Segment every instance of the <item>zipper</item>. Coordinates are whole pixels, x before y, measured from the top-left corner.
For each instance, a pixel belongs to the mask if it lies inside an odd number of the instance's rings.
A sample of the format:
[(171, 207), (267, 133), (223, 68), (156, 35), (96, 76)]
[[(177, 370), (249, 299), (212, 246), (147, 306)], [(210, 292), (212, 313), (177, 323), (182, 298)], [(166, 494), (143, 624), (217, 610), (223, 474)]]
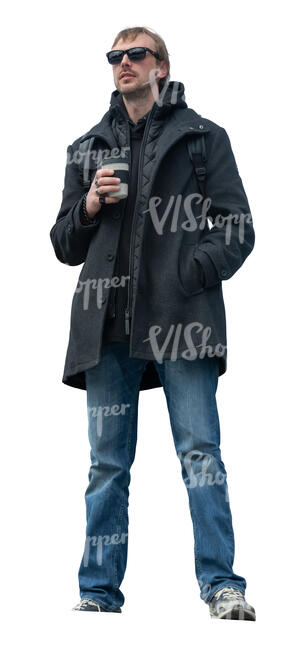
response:
[[(154, 104), (150, 113), (148, 119), (146, 123), (141, 146), (140, 150), (139, 161), (137, 185), (137, 191), (135, 203), (135, 207), (132, 221), (132, 225), (130, 241), (129, 254), (129, 274), (128, 291), (127, 304), (125, 310), (125, 331), (126, 335), (130, 335), (131, 304), (132, 306), (131, 269), (132, 265), (131, 262), (132, 258), (131, 253), (133, 247), (134, 239), (134, 229), (135, 216), (137, 213), (137, 208), (138, 198), (141, 188), (140, 183), (142, 187), (142, 165), (147, 137), (149, 131), (149, 127), (155, 108), (155, 104)], [(128, 127), (128, 140), (130, 155), (130, 167), (131, 165), (131, 157), (130, 136), (130, 132)]]
[[(129, 303), (130, 281), (130, 277), (131, 265), (130, 261), (131, 257), (131, 242), (130, 240), (129, 255), (129, 272), (128, 287), (127, 292), (128, 290), (127, 304), (125, 310), (124, 316), (125, 326), (125, 335), (129, 335), (130, 331), (129, 314)], [(127, 126), (127, 144), (129, 147), (129, 167), (130, 177), (131, 175), (131, 148), (130, 129), (128, 123)], [(133, 226), (134, 216), (133, 214), (132, 223), (132, 232), (133, 230)]]

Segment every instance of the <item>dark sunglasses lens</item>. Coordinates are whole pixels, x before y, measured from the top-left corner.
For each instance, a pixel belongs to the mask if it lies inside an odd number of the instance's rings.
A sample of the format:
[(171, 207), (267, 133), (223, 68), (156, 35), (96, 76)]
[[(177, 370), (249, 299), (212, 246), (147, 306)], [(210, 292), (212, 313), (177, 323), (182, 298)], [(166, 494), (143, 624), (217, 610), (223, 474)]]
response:
[(128, 57), (132, 60), (141, 60), (145, 58), (146, 52), (145, 48), (139, 47), (135, 48), (131, 48), (128, 54)]
[(116, 64), (120, 63), (123, 57), (123, 53), (120, 51), (121, 52), (116, 52), (114, 51), (108, 54), (108, 59), (109, 63), (113, 65)]

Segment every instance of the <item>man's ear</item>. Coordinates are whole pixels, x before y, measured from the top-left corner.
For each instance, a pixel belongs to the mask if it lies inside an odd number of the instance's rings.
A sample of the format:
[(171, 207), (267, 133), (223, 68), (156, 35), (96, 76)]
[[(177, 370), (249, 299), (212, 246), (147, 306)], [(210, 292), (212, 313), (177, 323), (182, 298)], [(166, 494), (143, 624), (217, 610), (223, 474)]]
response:
[(164, 78), (167, 75), (168, 71), (168, 67), (166, 63), (165, 62), (161, 62), (159, 67), (157, 68), (158, 72), (158, 79)]

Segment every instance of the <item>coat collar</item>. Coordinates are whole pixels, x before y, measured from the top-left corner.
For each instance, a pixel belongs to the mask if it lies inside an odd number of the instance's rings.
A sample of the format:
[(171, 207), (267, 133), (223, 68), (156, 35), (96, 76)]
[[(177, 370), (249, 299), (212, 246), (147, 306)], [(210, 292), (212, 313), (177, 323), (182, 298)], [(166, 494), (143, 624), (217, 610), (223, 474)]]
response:
[[(182, 116), (181, 125), (182, 131), (185, 125), (185, 131), (189, 131), (190, 125), (194, 125), (195, 130), (200, 120), (200, 116), (191, 109), (189, 109), (185, 100), (184, 87), (184, 83), (177, 81), (170, 81), (161, 94), (157, 101), (153, 103), (154, 111), (153, 120), (161, 120), (168, 117), (173, 110), (177, 107), (184, 110), (178, 112), (180, 115), (186, 111), (187, 115)], [(111, 124), (114, 118), (122, 123), (127, 121), (127, 112), (120, 92), (117, 89), (112, 92), (110, 102), (110, 108), (105, 114), (100, 122), (94, 126), (80, 138), (80, 142), (94, 136), (102, 138), (112, 146), (115, 146), (112, 141), (111, 132)]]

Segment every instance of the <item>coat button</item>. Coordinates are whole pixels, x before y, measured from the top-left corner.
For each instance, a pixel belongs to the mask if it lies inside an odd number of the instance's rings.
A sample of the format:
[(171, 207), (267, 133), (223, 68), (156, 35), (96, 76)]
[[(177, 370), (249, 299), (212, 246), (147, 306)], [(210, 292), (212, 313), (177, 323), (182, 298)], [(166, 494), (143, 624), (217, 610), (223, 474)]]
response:
[(205, 128), (204, 127), (204, 125), (200, 124), (199, 127), (201, 129)]
[(114, 219), (118, 219), (122, 216), (121, 215), (120, 213), (116, 213), (112, 215), (112, 218)]
[(102, 305), (103, 304), (106, 302), (106, 298), (104, 296), (101, 301)]
[(223, 277), (227, 276), (227, 271), (224, 269), (222, 269), (221, 272), (221, 276)]
[(67, 227), (68, 232), (71, 233), (72, 231), (72, 225), (70, 224), (68, 224)]
[(107, 260), (109, 260), (109, 261), (113, 260), (114, 256), (112, 253), (108, 253), (107, 256)]

